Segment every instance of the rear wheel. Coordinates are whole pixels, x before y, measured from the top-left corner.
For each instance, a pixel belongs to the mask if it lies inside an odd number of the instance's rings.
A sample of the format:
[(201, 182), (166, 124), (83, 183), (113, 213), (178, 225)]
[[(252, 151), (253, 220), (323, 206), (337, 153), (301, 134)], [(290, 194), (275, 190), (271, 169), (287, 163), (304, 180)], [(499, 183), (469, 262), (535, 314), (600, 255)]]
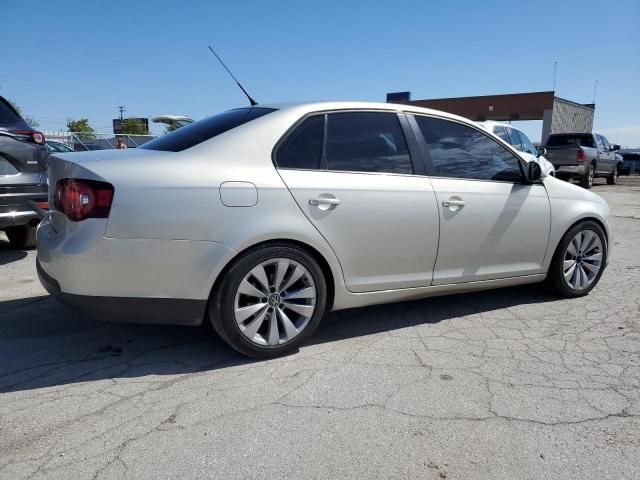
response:
[(595, 175), (595, 166), (594, 164), (590, 164), (585, 175), (580, 178), (580, 184), (583, 188), (588, 189), (590, 189), (593, 185), (593, 183)]
[(210, 303), (209, 314), (213, 327), (226, 342), (242, 354), (258, 358), (268, 358), (283, 355), (296, 350), (315, 330), (325, 314), (327, 295), (326, 281), (321, 269), (313, 258), (303, 250), (283, 244), (263, 247), (245, 254), (226, 272)]
[(585, 295), (591, 291), (598, 282), (603, 272), (607, 257), (606, 238), (604, 231), (598, 224), (592, 221), (585, 221), (574, 226), (565, 233), (553, 257), (548, 274), (548, 282), (554, 291), (564, 297), (577, 297)]
[(613, 185), (617, 184), (619, 173), (619, 171), (618, 166), (615, 166), (613, 171), (609, 177), (607, 177), (607, 184), (609, 185)]
[(36, 226), (24, 225), (20, 226), (9, 227), (4, 230), (9, 240), (12, 247), (18, 249), (30, 249), (36, 247)]

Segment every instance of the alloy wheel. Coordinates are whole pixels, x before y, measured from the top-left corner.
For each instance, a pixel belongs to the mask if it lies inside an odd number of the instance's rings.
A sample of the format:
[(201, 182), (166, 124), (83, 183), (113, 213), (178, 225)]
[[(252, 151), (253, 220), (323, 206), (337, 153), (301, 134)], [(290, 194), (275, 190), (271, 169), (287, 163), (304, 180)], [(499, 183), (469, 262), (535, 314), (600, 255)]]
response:
[(583, 230), (576, 234), (567, 247), (564, 255), (563, 272), (565, 281), (570, 288), (574, 290), (583, 290), (592, 284), (597, 277), (602, 267), (603, 255), (602, 243), (599, 236), (593, 230)]
[(589, 169), (588, 174), (588, 183), (589, 187), (591, 187), (593, 186), (594, 178), (594, 171), (595, 169), (592, 165)]
[(234, 305), (234, 313), (236, 322), (243, 335), (252, 342), (259, 345), (275, 346), (285, 344), (300, 334), (309, 323), (315, 311), (317, 292), (312, 276), (305, 266), (298, 262), (288, 258), (273, 258), (261, 262), (247, 273), (237, 288)]

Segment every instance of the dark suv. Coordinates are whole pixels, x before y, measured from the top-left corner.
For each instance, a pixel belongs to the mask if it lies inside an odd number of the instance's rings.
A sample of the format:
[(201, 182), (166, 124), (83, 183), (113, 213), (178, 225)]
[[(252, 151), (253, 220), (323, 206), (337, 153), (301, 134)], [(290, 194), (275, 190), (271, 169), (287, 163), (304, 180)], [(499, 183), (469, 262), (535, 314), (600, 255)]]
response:
[(4, 230), (13, 247), (23, 249), (35, 247), (35, 231), (42, 212), (48, 208), (46, 168), (47, 158), (44, 135), (30, 127), (8, 101), (0, 96), (0, 230)]

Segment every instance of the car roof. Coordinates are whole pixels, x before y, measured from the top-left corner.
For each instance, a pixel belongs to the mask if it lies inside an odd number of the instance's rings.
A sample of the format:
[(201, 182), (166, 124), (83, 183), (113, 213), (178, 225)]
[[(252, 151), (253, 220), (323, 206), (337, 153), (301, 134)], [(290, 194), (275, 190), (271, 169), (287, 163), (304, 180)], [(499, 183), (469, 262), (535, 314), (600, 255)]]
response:
[(477, 122), (481, 125), (487, 126), (500, 126), (517, 130), (524, 133), (522, 130), (512, 124), (494, 121), (488, 120), (490, 121)]
[(399, 112), (410, 112), (427, 114), (440, 116), (473, 124), (469, 119), (442, 111), (420, 107), (412, 105), (376, 102), (350, 101), (315, 101), (313, 102), (287, 102), (264, 104), (256, 105), (256, 108), (271, 108), (283, 111), (295, 111), (305, 113), (311, 113), (319, 111), (336, 110), (347, 110), (351, 109), (356, 110), (362, 109), (377, 110), (385, 110)]

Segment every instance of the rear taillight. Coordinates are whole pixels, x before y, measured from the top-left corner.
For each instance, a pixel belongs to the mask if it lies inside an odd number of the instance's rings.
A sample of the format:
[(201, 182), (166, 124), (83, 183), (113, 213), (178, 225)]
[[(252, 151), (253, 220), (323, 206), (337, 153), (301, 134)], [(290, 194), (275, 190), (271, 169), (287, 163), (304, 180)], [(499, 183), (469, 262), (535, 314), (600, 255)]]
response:
[(577, 153), (577, 161), (579, 162), (583, 162), (585, 159), (585, 155), (584, 151), (580, 149)]
[(91, 180), (77, 179), (66, 178), (58, 181), (54, 193), (54, 208), (63, 213), (72, 221), (80, 221), (89, 218), (108, 218), (113, 198), (114, 190), (113, 186), (109, 183)]
[(43, 133), (38, 131), (30, 130), (10, 130), (10, 132), (20, 139), (24, 141), (32, 141), (37, 144), (42, 145), (45, 143), (45, 137)]

